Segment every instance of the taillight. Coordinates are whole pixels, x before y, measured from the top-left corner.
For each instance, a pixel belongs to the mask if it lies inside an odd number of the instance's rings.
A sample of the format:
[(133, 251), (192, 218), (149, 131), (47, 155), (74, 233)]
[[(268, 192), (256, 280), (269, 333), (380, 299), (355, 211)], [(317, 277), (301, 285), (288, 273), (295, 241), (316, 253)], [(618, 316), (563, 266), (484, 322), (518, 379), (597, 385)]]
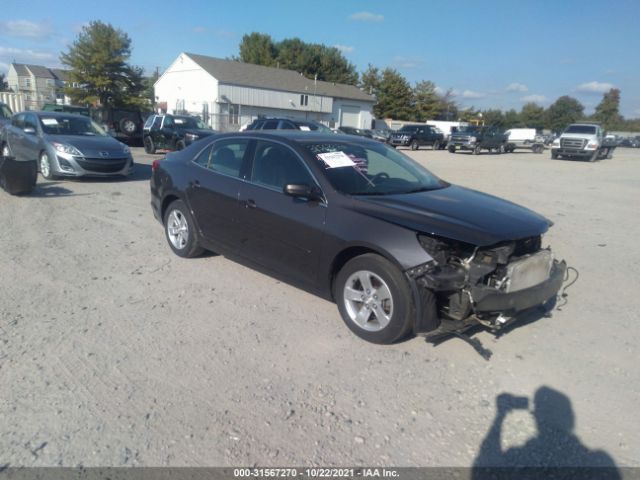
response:
[(160, 164), (160, 159), (154, 159), (152, 163), (152, 171), (156, 171), (159, 168)]

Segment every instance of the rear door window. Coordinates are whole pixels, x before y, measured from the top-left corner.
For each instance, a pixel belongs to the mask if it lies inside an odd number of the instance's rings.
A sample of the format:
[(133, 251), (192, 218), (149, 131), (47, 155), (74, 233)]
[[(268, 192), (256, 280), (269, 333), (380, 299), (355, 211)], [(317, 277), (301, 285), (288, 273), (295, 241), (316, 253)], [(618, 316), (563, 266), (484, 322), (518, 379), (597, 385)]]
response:
[(240, 178), (245, 154), (249, 143), (249, 139), (234, 139), (232, 140), (221, 140), (208, 147), (194, 159), (195, 163), (217, 173), (233, 177)]

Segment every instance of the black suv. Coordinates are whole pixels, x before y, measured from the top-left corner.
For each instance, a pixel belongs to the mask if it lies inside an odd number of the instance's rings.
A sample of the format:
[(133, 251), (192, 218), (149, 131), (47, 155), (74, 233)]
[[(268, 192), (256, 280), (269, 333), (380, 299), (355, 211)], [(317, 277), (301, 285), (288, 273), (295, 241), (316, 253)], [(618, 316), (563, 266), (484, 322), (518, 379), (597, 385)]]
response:
[(156, 114), (148, 117), (144, 125), (143, 132), (143, 143), (147, 154), (154, 154), (157, 149), (170, 150), (181, 150), (196, 140), (215, 134), (216, 132), (208, 127), (202, 121), (195, 117), (183, 115)]
[(313, 121), (289, 119), (285, 118), (259, 118), (250, 123), (246, 128), (246, 130), (267, 130), (284, 129), (291, 130), (312, 131), (324, 133), (333, 133), (330, 129), (324, 125)]
[(133, 143), (142, 141), (142, 132), (144, 121), (143, 113), (139, 110), (110, 107), (97, 107), (90, 109), (90, 117), (97, 123), (101, 125), (117, 139), (126, 143)]
[(503, 130), (494, 126), (484, 127), (486, 126), (468, 126), (452, 134), (447, 147), (450, 153), (454, 153), (458, 150), (469, 150), (474, 154), (478, 154), (484, 149), (498, 153), (505, 153), (508, 139)]
[(412, 150), (416, 150), (421, 146), (431, 146), (435, 150), (443, 148), (444, 144), (444, 135), (434, 127), (429, 125), (404, 125), (402, 128), (390, 135), (388, 143), (393, 147), (402, 146), (409, 146)]

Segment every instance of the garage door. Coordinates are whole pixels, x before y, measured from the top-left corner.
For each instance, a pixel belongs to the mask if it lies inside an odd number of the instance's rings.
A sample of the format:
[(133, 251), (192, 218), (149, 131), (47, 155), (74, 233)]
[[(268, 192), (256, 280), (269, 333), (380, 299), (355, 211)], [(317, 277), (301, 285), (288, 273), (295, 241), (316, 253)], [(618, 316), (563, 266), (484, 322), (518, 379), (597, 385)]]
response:
[(359, 128), (360, 126), (360, 108), (357, 106), (344, 105), (341, 109), (341, 118), (340, 125)]

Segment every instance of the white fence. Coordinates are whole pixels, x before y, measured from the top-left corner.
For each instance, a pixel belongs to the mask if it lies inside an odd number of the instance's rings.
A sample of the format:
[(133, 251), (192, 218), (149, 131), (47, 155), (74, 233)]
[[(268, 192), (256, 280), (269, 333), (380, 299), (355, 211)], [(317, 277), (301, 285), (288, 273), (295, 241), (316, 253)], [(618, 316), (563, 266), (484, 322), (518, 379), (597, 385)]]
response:
[(14, 113), (24, 111), (25, 109), (25, 102), (23, 93), (4, 92), (0, 92), (0, 103), (4, 103), (8, 105)]

